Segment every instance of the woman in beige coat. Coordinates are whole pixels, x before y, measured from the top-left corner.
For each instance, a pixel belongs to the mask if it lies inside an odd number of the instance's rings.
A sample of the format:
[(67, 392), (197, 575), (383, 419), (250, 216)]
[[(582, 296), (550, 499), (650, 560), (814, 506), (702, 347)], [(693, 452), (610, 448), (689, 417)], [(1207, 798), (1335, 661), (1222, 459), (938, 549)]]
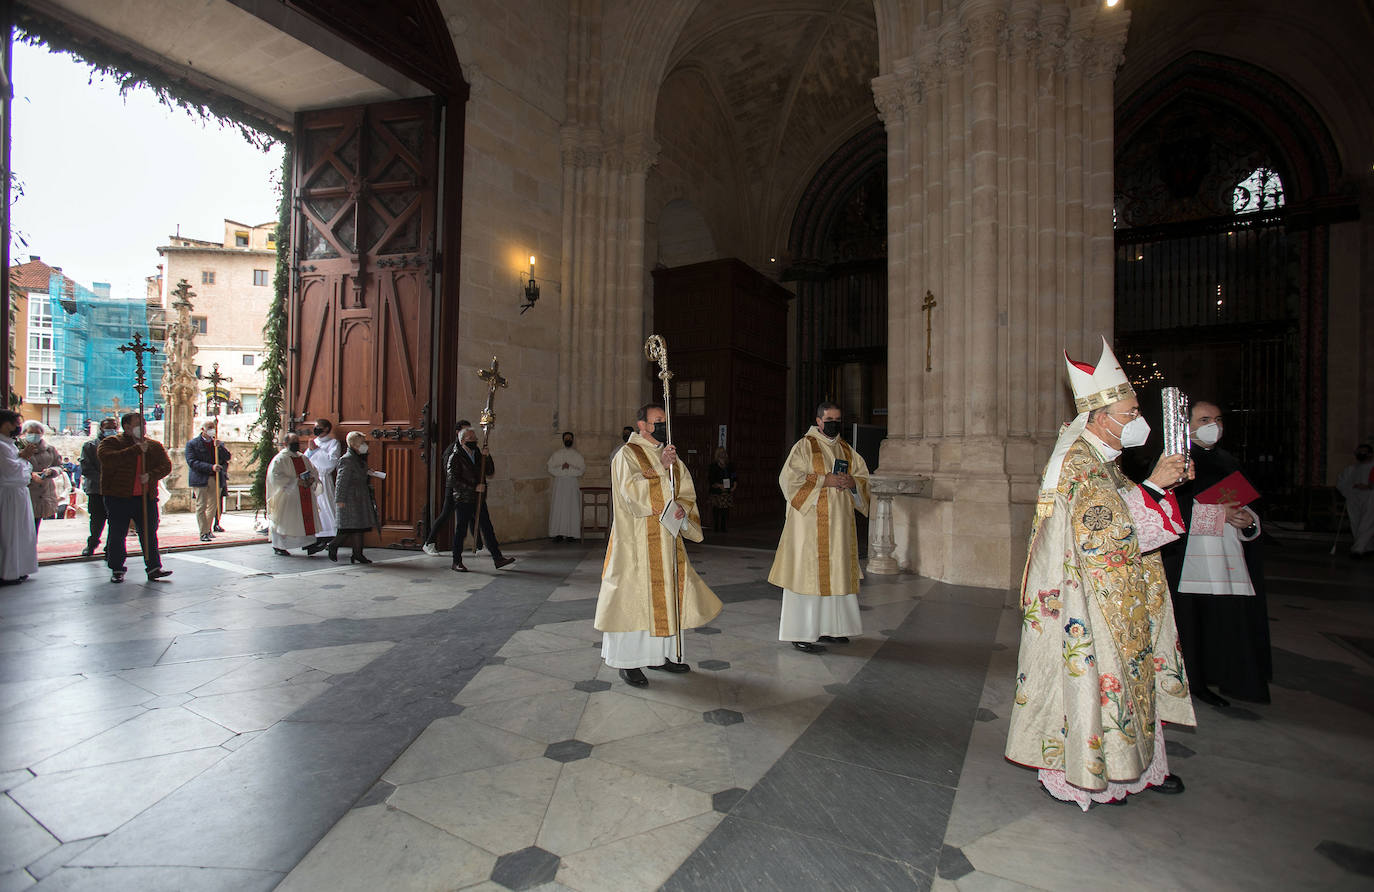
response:
[(41, 422), (31, 419), (23, 424), (21, 438), (22, 445), (33, 448), (28, 458), (33, 470), (29, 486), (29, 493), (32, 504), (36, 530), (41, 524), (42, 519), (52, 517), (56, 514), (58, 502), (55, 477), (64, 473), (56, 449), (44, 439), (47, 430)]

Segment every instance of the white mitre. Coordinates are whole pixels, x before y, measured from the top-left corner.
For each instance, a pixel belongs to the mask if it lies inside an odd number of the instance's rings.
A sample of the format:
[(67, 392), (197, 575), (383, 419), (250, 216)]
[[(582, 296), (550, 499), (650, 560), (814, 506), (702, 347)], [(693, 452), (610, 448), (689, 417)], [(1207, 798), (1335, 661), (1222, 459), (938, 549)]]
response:
[(1069, 449), (1085, 430), (1089, 412), (1135, 396), (1134, 391), (1121, 365), (1104, 336), (1102, 340), (1102, 351), (1096, 366), (1072, 360), (1065, 350), (1064, 357), (1078, 414), (1075, 419), (1062, 429), (1044, 472), (1038, 501), (1037, 514), (1043, 518), (1052, 513), (1054, 498), (1064, 459)]

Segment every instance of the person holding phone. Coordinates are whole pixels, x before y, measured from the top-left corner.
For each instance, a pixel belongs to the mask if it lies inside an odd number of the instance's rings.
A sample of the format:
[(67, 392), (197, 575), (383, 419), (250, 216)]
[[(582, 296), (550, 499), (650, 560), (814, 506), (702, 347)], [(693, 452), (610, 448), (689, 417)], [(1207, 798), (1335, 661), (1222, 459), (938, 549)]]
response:
[(861, 571), (858, 559), (855, 511), (867, 516), (869, 508), (869, 471), (865, 461), (840, 435), (842, 412), (836, 404), (823, 401), (816, 410), (816, 424), (793, 446), (779, 477), (779, 485), (787, 502), (785, 525), (768, 580), (783, 589), (779, 639), (806, 653), (825, 653), (825, 643), (844, 644), (862, 632), (858, 599)]

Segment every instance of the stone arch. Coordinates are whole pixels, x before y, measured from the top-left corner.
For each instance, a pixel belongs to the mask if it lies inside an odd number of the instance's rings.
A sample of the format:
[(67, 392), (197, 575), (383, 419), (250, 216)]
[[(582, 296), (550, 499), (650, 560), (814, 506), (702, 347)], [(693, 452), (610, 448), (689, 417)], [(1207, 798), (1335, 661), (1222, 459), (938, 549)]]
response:
[[(1159, 76), (1117, 106), (1117, 172), (1128, 166), (1138, 178), (1142, 169), (1163, 164), (1164, 158), (1142, 159), (1142, 142), (1157, 139), (1159, 128), (1168, 128), (1172, 120), (1199, 117), (1206, 121), (1173, 138), (1181, 164), (1223, 152), (1238, 157), (1220, 162), (1251, 168), (1239, 173), (1242, 178), (1254, 168), (1240, 146), (1218, 147), (1215, 141), (1231, 130), (1234, 139), (1251, 141), (1250, 154), (1272, 166), (1281, 175), (1290, 204), (1328, 196), (1342, 179), (1342, 164), (1329, 128), (1307, 99), (1286, 80), (1265, 69), (1237, 59), (1203, 52), (1191, 52), (1165, 68)], [(1203, 170), (1157, 172), (1165, 179), (1164, 186), (1176, 192), (1194, 184), (1177, 181), (1190, 175), (1203, 178)], [(1235, 186), (1219, 180), (1216, 184), (1196, 183), (1197, 187), (1217, 191)], [(1231, 171), (1216, 171), (1219, 179), (1229, 179)], [(1229, 212), (1229, 208), (1217, 207), (1219, 213)], [(1124, 189), (1132, 188), (1127, 178)]]
[(717, 259), (720, 255), (710, 226), (702, 212), (688, 200), (678, 198), (667, 202), (658, 218), (657, 231), (658, 252), (657, 263), (670, 268)]

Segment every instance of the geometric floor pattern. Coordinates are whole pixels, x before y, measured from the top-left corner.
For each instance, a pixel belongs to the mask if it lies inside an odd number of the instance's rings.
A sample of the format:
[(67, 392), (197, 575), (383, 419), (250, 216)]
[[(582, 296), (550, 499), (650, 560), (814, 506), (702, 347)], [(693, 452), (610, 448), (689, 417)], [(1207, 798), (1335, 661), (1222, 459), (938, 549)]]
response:
[(865, 635), (816, 657), (777, 643), (778, 593), (764, 581), (772, 555), (757, 550), (694, 545), (692, 564), (727, 604), (716, 621), (683, 637), (690, 674), (649, 673), (649, 687), (630, 688), (602, 664), (592, 616), (602, 557), (599, 546), (534, 543), (508, 549), (520, 562), (497, 574), (483, 556), (467, 561), (475, 573), (451, 574), (446, 558), (376, 550), (366, 568), (274, 554), (262, 544), (167, 556), (174, 582), (110, 584), (100, 563), (52, 565), (0, 597), (0, 889), (345, 890), (955, 889), (1370, 888), (1374, 871), (1374, 663), (1358, 642), (1374, 638), (1374, 568), (1296, 541), (1271, 549), (1269, 602), (1276, 668), (1272, 704), (1198, 709), (1198, 729), (1166, 728), (1170, 767), (1188, 781), (1185, 796), (1132, 796), (1128, 808), (1077, 811), (1040, 795), (1033, 775), (1002, 760), (1020, 624), (1002, 592), (954, 587), (913, 576), (866, 579), (860, 597)]

